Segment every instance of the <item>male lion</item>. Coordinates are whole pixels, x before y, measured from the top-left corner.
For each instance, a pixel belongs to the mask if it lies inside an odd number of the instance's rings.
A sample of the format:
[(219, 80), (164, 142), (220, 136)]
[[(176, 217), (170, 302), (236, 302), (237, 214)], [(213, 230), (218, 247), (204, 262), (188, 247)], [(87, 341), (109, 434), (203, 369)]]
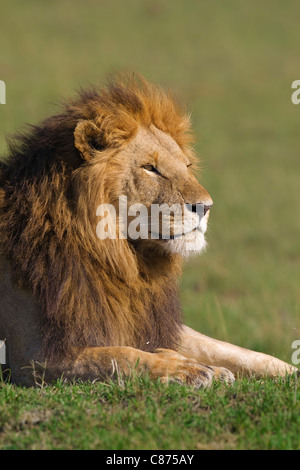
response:
[[(17, 136), (9, 145), (10, 156), (0, 165), (0, 229), (1, 251), (0, 276), (0, 340), (6, 340), (7, 364), (15, 384), (34, 385), (38, 366), (42, 365), (47, 381), (57, 378), (90, 380), (110, 378), (117, 372), (124, 374), (147, 371), (151, 377), (198, 386), (211, 384), (213, 378), (232, 381), (237, 373), (249, 375), (285, 375), (295, 369), (275, 358), (209, 338), (182, 324), (177, 282), (183, 257), (188, 254), (187, 243), (193, 243), (193, 252), (200, 252), (205, 246), (204, 235), (212, 201), (208, 193), (197, 181), (192, 171), (196, 161), (191, 151), (190, 121), (166, 93), (142, 79), (113, 80), (104, 90), (81, 92), (74, 101), (65, 104), (61, 113), (47, 119), (40, 125), (31, 127), (29, 133)], [(97, 206), (110, 203), (117, 210), (119, 196), (127, 196), (128, 205), (139, 203), (149, 208), (153, 204), (191, 204), (184, 217), (189, 221), (189, 230), (181, 233), (173, 222), (170, 238), (134, 239), (122, 237), (101, 239), (97, 235)], [(202, 219), (194, 211), (196, 203), (204, 208)]]

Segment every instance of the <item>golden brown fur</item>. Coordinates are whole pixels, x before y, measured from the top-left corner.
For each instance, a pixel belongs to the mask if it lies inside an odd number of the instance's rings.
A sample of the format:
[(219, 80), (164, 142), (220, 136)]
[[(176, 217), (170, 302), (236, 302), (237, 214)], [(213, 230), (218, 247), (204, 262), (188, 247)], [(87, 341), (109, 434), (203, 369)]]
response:
[[(0, 339), (6, 339), (9, 353), (8, 364), (17, 382), (30, 383), (29, 373), (21, 369), (32, 361), (46, 362), (50, 378), (63, 374), (67, 377), (93, 378), (111, 376), (115, 360), (125, 372), (139, 360), (141, 369), (149, 369), (153, 377), (175, 376), (178, 380), (199, 385), (210, 382), (213, 375), (233, 380), (229, 371), (201, 365), (176, 353), (184, 345), (185, 331), (181, 322), (181, 310), (177, 289), (177, 282), (181, 267), (183, 241), (176, 245), (171, 242), (98, 239), (96, 235), (96, 208), (103, 203), (117, 204), (117, 197), (125, 193), (130, 203), (137, 202), (149, 205), (153, 203), (212, 204), (208, 193), (196, 180), (189, 165), (196, 162), (190, 147), (191, 137), (189, 120), (165, 92), (141, 79), (127, 78), (125, 83), (115, 80), (106, 89), (81, 92), (78, 98), (66, 104), (61, 113), (46, 120), (10, 143), (10, 154), (0, 169), (0, 218), (1, 252), (0, 293), (2, 297)], [(149, 160), (160, 168), (164, 177), (156, 178), (143, 170)], [(158, 347), (174, 351), (161, 351), (153, 354)]]

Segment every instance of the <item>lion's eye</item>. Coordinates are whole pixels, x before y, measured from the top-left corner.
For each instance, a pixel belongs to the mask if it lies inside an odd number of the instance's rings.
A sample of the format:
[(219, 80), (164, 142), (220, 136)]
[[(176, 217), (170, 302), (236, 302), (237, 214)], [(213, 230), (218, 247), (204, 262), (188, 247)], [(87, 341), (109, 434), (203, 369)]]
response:
[(149, 164), (145, 165), (142, 167), (148, 171), (156, 171), (156, 169), (153, 165)]
[(192, 166), (192, 163), (188, 163), (190, 164), (187, 164), (187, 168), (188, 167)]
[(150, 164), (145, 164), (147, 165), (143, 165), (143, 169), (144, 169), (149, 172), (154, 172), (152, 173), (160, 174), (160, 173), (154, 166)]

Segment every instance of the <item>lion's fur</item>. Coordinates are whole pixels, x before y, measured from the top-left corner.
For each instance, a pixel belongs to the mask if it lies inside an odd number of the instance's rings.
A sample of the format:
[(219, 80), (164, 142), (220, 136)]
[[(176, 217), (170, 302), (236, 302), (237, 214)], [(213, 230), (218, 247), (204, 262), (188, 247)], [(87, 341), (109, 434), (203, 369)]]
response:
[[(40, 304), (44, 334), (43, 345), (46, 356), (53, 359), (71, 353), (75, 349), (87, 346), (129, 345), (147, 351), (152, 351), (157, 347), (176, 348), (181, 324), (181, 310), (177, 289), (177, 280), (181, 265), (181, 256), (151, 252), (135, 251), (126, 240), (100, 240), (96, 238), (94, 221), (97, 205), (106, 202), (110, 186), (118, 183), (122, 175), (110, 171), (110, 159), (135, 133), (139, 125), (146, 127), (152, 124), (172, 136), (177, 143), (191, 157), (189, 120), (174, 104), (173, 100), (161, 90), (142, 80), (129, 79), (125, 85), (117, 80), (101, 91), (92, 90), (81, 92), (76, 99), (65, 104), (61, 113), (46, 120), (40, 125), (30, 127), (29, 132), (18, 136), (9, 142), (9, 156), (1, 166), (0, 215), (0, 234), (3, 254), (9, 259), (18, 282), (29, 287)], [(93, 121), (100, 131), (91, 146), (98, 150), (105, 149), (102, 165), (85, 162), (74, 144), (74, 129), (80, 120)]]
[[(170, 96), (142, 79), (128, 78), (125, 83), (116, 80), (100, 91), (92, 90), (81, 92), (77, 98), (65, 104), (60, 114), (53, 116), (10, 141), (9, 154), (4, 162), (0, 162), (0, 340), (7, 339), (8, 366), (16, 383), (30, 385), (36, 382), (36, 369), (29, 371), (28, 364), (46, 364), (47, 378), (76, 378), (93, 380), (113, 375), (116, 363), (123, 373), (129, 373), (138, 365), (140, 371), (148, 370), (152, 378), (160, 377), (163, 381), (173, 377), (177, 381), (198, 386), (211, 384), (213, 376), (230, 382), (235, 378), (224, 366), (237, 373), (252, 375), (285, 375), (296, 370), (278, 359), (208, 338), (182, 325), (177, 283), (185, 248), (194, 237), (199, 243), (196, 251), (203, 249), (208, 211), (197, 227), (174, 240), (145, 240), (135, 243), (130, 239), (99, 239), (96, 234), (97, 208), (102, 203), (115, 204), (124, 189), (131, 201), (146, 204), (159, 203), (201, 204), (207, 208), (212, 204), (209, 194), (197, 181), (189, 167), (195, 160), (190, 147), (191, 137), (188, 117), (177, 108)], [(160, 177), (146, 169), (157, 163)], [(190, 210), (189, 220), (196, 215)]]

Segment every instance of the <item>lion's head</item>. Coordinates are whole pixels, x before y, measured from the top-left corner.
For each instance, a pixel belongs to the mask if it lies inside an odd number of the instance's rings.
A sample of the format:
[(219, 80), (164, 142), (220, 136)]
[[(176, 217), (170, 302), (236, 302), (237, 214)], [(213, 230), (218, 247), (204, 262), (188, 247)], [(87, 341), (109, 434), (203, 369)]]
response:
[[(192, 151), (189, 119), (165, 92), (141, 79), (128, 79), (124, 81), (116, 80), (104, 89), (81, 92), (75, 100), (66, 103), (62, 112), (49, 118), (37, 126), (31, 126), (29, 133), (21, 135), (10, 143), (10, 154), (6, 163), (1, 166), (0, 231), (3, 253), (10, 259), (17, 278), (33, 291), (43, 313), (45, 350), (50, 358), (80, 346), (128, 345), (151, 351), (158, 347), (175, 347), (181, 325), (181, 309), (177, 289), (177, 278), (180, 273), (182, 256), (192, 251), (200, 252), (205, 244), (204, 237), (211, 199), (208, 193), (197, 181), (193, 173), (196, 161)], [(114, 207), (120, 221), (119, 197), (126, 198), (128, 208), (138, 204), (146, 208), (147, 234), (149, 229), (149, 215), (154, 205), (171, 205), (184, 210), (169, 214), (170, 237), (164, 237), (164, 215), (160, 217), (155, 236), (138, 239), (132, 236), (100, 239), (97, 233), (99, 218), (98, 207), (108, 204)], [(125, 230), (133, 222), (130, 213)], [(198, 204), (203, 210), (201, 216), (196, 212)]]
[[(197, 163), (190, 146), (189, 118), (179, 111), (172, 99), (160, 90), (141, 80), (139, 87), (135, 81), (126, 84), (121, 83), (115, 84), (103, 95), (95, 95), (93, 101), (94, 116), (90, 119), (79, 120), (74, 133), (75, 145), (84, 159), (93, 166), (96, 174), (110, 174), (106, 185), (102, 178), (102, 191), (105, 191), (104, 204), (112, 203), (120, 218), (120, 198), (125, 198), (126, 204), (124, 217), (126, 221), (126, 238), (137, 246), (160, 248), (169, 252), (184, 255), (201, 251), (205, 245), (204, 235), (206, 230), (209, 211), (212, 201), (207, 191), (199, 184), (194, 175), (194, 170)], [(135, 228), (139, 225), (138, 236), (133, 237), (128, 226), (133, 220), (134, 213), (139, 215), (135, 224), (130, 224)], [(147, 210), (146, 215), (141, 215), (139, 208)], [(98, 202), (103, 199), (94, 195)]]

